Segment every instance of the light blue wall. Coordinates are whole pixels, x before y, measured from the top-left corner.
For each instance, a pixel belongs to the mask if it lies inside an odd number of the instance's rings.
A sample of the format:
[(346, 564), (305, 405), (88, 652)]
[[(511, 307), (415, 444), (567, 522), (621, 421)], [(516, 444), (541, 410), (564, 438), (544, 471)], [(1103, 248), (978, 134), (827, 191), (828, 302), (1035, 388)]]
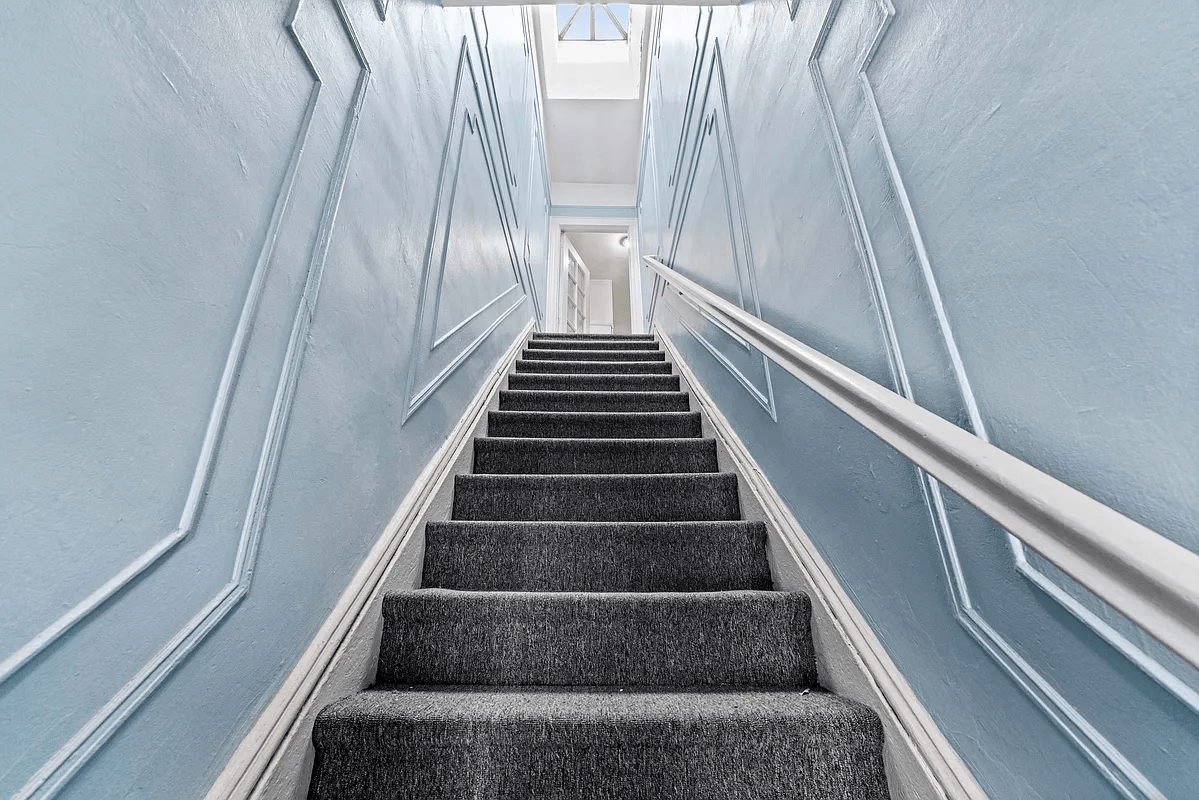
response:
[[(1199, 550), (1199, 391), (1197, 255), (1199, 251), (1199, 82), (1199, 6), (1189, 0), (1153, 4), (916, 2), (877, 0), (797, 0), (794, 19), (784, 2), (755, 2), (730, 9), (666, 8), (652, 74), (639, 205), (643, 249), (793, 335), (1185, 545)], [(1199, 797), (1199, 675), (1032, 554), (1022, 569), (1003, 533), (947, 492), (943, 522), (933, 522), (936, 490), (906, 461), (798, 383), (677, 302), (660, 299), (655, 312), (845, 585), (935, 719), (992, 797), (1024, 798)]]
[[(309, 641), (420, 471), (458, 419), (490, 367), (544, 302), (547, 186), (530, 58), (518, 9), (450, 10), (420, 2), (324, 0), (185, 4), (146, 0), (19, 2), (0, 7), (0, 187), (0, 658), (38, 651), (0, 682), (0, 797), (35, 788), (73, 798), (200, 797)], [(133, 580), (118, 576), (177, 527), (200, 459), (207, 426), (255, 273), (262, 277), (260, 301), (245, 308), (245, 346), (226, 409), (217, 406), (219, 442), (194, 529)], [(51, 626), (116, 576), (120, 591), (59, 636)]]

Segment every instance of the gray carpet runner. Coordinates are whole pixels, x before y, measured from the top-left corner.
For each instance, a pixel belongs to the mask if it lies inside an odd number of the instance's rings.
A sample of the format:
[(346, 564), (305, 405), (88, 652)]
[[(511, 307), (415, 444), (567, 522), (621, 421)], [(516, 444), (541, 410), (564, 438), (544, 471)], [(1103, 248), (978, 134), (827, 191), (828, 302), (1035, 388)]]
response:
[(315, 762), (309, 792), (310, 800), (696, 800), (884, 800), (888, 795), (882, 757), (882, 727), (873, 710), (819, 689), (807, 595), (772, 591), (765, 525), (742, 520), (736, 475), (719, 472), (716, 441), (702, 437), (702, 424), (653, 336), (533, 334), (488, 419), (488, 436), (475, 440), (473, 474), (456, 476), (450, 521), (427, 524), (422, 588), (385, 597), (376, 686), (325, 708), (314, 723)]

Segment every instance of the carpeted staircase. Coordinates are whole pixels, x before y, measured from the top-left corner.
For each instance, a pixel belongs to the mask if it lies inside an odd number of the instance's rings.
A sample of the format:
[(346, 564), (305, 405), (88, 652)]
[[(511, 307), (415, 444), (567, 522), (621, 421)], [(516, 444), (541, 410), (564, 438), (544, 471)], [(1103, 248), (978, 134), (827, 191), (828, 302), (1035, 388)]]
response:
[(695, 800), (699, 799), (876, 800), (888, 796), (883, 768), (881, 723), (872, 710), (819, 690), (806, 595), (772, 591), (764, 524), (741, 521), (736, 475), (718, 473), (716, 441), (702, 438), (701, 422), (652, 336), (533, 334), (488, 421), (488, 437), (475, 440), (474, 474), (456, 476), (451, 522), (428, 523), (422, 589), (386, 596), (376, 687), (323, 709), (313, 729), (317, 756), (308, 796), (313, 800), (396, 798), (496, 800)]

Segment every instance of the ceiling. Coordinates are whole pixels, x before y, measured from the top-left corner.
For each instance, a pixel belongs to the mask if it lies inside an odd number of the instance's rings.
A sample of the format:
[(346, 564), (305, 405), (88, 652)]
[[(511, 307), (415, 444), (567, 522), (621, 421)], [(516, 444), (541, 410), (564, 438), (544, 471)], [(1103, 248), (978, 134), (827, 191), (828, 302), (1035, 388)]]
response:
[(619, 244), (619, 240), (627, 234), (612, 232), (571, 232), (567, 235), (588, 268), (592, 279), (610, 279), (616, 281), (627, 280), (630, 250)]
[(595, 184), (637, 184), (639, 155), (641, 136), (641, 104), (639, 100), (589, 99), (552, 99), (546, 102), (547, 148), (552, 182)]
[(652, 14), (646, 6), (630, 6), (629, 41), (584, 42), (559, 42), (555, 5), (535, 6), (535, 36), (544, 114), (552, 202), (556, 205), (589, 206), (633, 206), (635, 199), (639, 168), (646, 60), (643, 55)]

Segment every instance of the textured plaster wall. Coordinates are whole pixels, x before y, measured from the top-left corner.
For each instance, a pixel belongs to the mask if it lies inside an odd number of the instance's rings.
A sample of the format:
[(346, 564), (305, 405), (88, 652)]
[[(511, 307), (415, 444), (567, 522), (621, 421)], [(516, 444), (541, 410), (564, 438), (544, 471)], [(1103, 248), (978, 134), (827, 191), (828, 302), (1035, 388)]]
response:
[[(182, 4), (140, 0), (5, 3), (0, 12), (0, 187), (0, 660), (0, 796), (161, 798), (201, 796), (319, 626), (419, 472), (514, 335), (544, 304), (548, 185), (532, 67), (519, 9), (458, 10), (401, 0)], [(218, 444), (192, 531), (173, 539), (193, 480), (240, 318), (247, 324), (244, 353), (211, 441)], [(116, 589), (89, 607), (88, 596)]]
[[(1199, 5), (1181, 0), (1143, 7), (1120, 3), (1003, 3), (798, 0), (795, 6), (765, 1), (713, 10), (666, 7), (653, 63), (638, 210), (643, 248), (763, 319), (1188, 547), (1199, 549), (1197, 254), (1199, 250), (1198, 82)], [(655, 313), (846, 586), (929, 711), (988, 792), (998, 798), (1195, 797), (1199, 778), (1199, 675), (1033, 554), (1015, 553), (1002, 531), (946, 491), (943, 520), (935, 520), (934, 491), (908, 462), (795, 381), (670, 297), (657, 299)]]

